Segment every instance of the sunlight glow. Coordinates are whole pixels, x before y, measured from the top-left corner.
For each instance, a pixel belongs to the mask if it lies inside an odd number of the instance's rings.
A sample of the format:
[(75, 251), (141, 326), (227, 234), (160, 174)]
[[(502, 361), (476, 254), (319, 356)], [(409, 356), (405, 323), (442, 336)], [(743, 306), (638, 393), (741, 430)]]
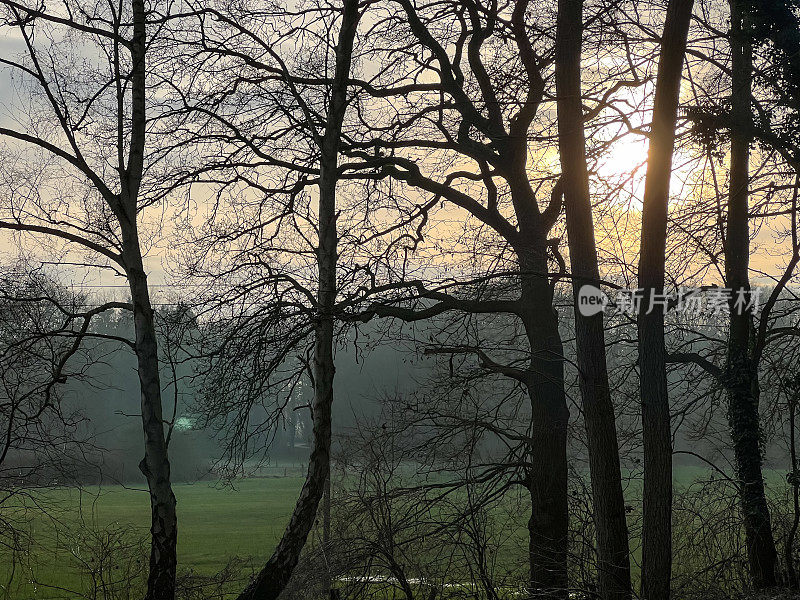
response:
[(638, 170), (636, 178), (643, 177), (645, 172), (644, 166), (647, 160), (647, 153), (648, 147), (647, 140), (641, 137), (627, 136), (612, 143), (599, 159), (595, 170), (598, 177), (604, 179), (617, 180), (627, 178), (633, 171)]

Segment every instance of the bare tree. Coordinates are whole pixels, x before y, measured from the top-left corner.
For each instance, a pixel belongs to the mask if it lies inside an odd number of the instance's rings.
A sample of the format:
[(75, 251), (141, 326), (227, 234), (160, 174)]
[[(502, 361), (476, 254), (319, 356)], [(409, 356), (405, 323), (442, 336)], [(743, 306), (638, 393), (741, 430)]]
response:
[[(75, 189), (57, 188), (53, 197), (39, 188), (24, 190), (5, 205), (5, 218), (0, 224), (2, 229), (61, 240), (90, 251), (90, 263), (122, 273), (128, 283), (135, 330), (135, 347), (141, 391), (141, 416), (145, 440), (144, 457), (139, 465), (150, 489), (151, 515), (151, 545), (147, 599), (173, 599), (175, 586), (177, 529), (175, 496), (172, 491), (162, 408), (157, 342), (143, 253), (140, 212), (157, 199), (141, 194), (147, 165), (146, 137), (152, 122), (148, 117), (148, 51), (154, 45), (147, 29), (164, 16), (141, 0), (89, 6), (67, 0), (54, 10), (10, 1), (2, 3), (4, 28), (14, 28), (24, 43), (24, 58), (2, 58), (0, 63), (33, 87), (34, 107), (39, 108), (21, 128), (0, 127), (0, 135), (14, 149), (29, 147), (36, 158), (45, 157)], [(97, 52), (98, 63), (91, 66), (81, 79), (76, 77), (76, 62), (84, 44)], [(79, 191), (75, 200), (69, 197), (70, 191)]]
[[(751, 355), (751, 336), (753, 332), (752, 311), (749, 293), (750, 224), (749, 213), (749, 155), (751, 142), (753, 49), (750, 37), (751, 19), (749, 2), (731, 0), (731, 124), (730, 185), (729, 189), (725, 262), (726, 285), (733, 290), (730, 302), (730, 329), (724, 379), (729, 401), (728, 411), (742, 499), (742, 511), (747, 539), (748, 557), (754, 582), (758, 588), (774, 586), (776, 582), (775, 568), (777, 555), (773, 538), (761, 467), (760, 431), (758, 407), (758, 364)], [(743, 291), (746, 304), (740, 305), (742, 295)]]
[(20, 264), (0, 276), (0, 503), (4, 508), (0, 521), (0, 546), (8, 556), (12, 572), (20, 558), (27, 553), (27, 536), (24, 529), (25, 513), (21, 510), (38, 487), (52, 485), (77, 485), (93, 466), (85, 459), (95, 451), (92, 438), (86, 427), (87, 417), (80, 409), (63, 400), (63, 384), (69, 379), (81, 379), (91, 361), (80, 345), (94, 311), (82, 311), (82, 298), (74, 296), (40, 272)]
[[(728, 397), (728, 426), (732, 439), (751, 578), (756, 587), (775, 586), (777, 557), (762, 469), (762, 435), (759, 411), (761, 364), (770, 343), (779, 340), (781, 312), (775, 305), (792, 277), (797, 263), (796, 226), (796, 151), (787, 133), (797, 116), (796, 90), (790, 81), (797, 68), (794, 35), (776, 35), (775, 28), (779, 19), (787, 24), (786, 31), (797, 31), (797, 19), (783, 1), (769, 4), (735, 1), (706, 8), (709, 14), (730, 8), (731, 32), (719, 32), (714, 25), (703, 22), (712, 39), (724, 39), (726, 52), (720, 61), (710, 45), (706, 53), (695, 53), (701, 64), (690, 66), (690, 72), (702, 74), (705, 67), (712, 64), (715, 75), (704, 77), (701, 87), (693, 85), (696, 104), (687, 112), (693, 122), (692, 141), (699, 142), (707, 157), (712, 155), (715, 144), (730, 142), (729, 179), (727, 189), (715, 182), (713, 196), (717, 205), (707, 231), (689, 224), (682, 227), (697, 239), (705, 239), (701, 246), (713, 265), (724, 263), (723, 281), (730, 291), (728, 327), (719, 346), (727, 351), (714, 362), (702, 361), (697, 354), (683, 355), (699, 364)], [(788, 262), (778, 276), (769, 276), (776, 282), (757, 319), (753, 312), (754, 301), (762, 290), (751, 292), (750, 274), (751, 238), (766, 224), (784, 241), (782, 252)], [(683, 224), (703, 213), (703, 207), (695, 205), (678, 218)], [(780, 214), (788, 217), (781, 232)], [(710, 165), (711, 178), (716, 178), (715, 167)], [(751, 159), (751, 148), (756, 148), (755, 159)], [(704, 14), (704, 22), (713, 16)]]
[[(174, 27), (171, 33), (183, 52), (173, 66), (171, 97), (175, 107), (175, 126), (190, 132), (177, 143), (192, 156), (171, 175), (177, 184), (212, 192), (209, 202), (221, 216), (187, 232), (193, 248), (183, 264), (193, 282), (206, 282), (208, 287), (192, 301), (206, 320), (204, 347), (192, 352), (205, 359), (202, 410), (226, 441), (226, 461), (236, 475), (251, 457), (270, 449), (276, 427), (302, 376), (309, 375), (315, 390), (311, 406), (313, 440), (306, 479), (287, 528), (269, 560), (241, 594), (240, 598), (275, 598), (285, 588), (313, 526), (329, 473), (338, 285), (339, 247), (337, 185), (340, 180), (339, 145), (350, 97), (348, 90), (354, 42), (363, 7), (355, 0), (347, 0), (340, 5), (313, 4), (264, 12), (258, 6), (234, 5), (216, 8), (198, 2), (190, 16), (192, 28)], [(298, 56), (282, 46), (296, 37), (309, 43)]]
[[(469, 343), (440, 348), (438, 352), (476, 356), (487, 372), (511, 378), (527, 392), (531, 411), (525, 482), (532, 504), (528, 526), (530, 586), (534, 593), (564, 598), (567, 593), (567, 482), (566, 440), (569, 415), (565, 398), (563, 350), (548, 267), (560, 257), (549, 234), (561, 211), (560, 194), (540, 199), (527, 171), (528, 144), (547, 86), (543, 75), (549, 60), (536, 49), (543, 23), (551, 14), (537, 15), (527, 0), (486, 7), (477, 2), (446, 3), (439, 12), (419, 3), (403, 0), (386, 6), (391, 10), (381, 24), (384, 30), (407, 32), (388, 51), (377, 45), (374, 59), (396, 66), (372, 80), (357, 85), (375, 100), (363, 117), (371, 129), (345, 152), (363, 163), (352, 167), (378, 173), (430, 198), (416, 210), (426, 214), (442, 200), (464, 211), (476, 228), (497, 235), (510, 253), (501, 252), (501, 262), (518, 271), (508, 279), (514, 299), (488, 294), (468, 298), (417, 282), (392, 282), (396, 288), (409, 287), (422, 305), (415, 311), (378, 302), (362, 317), (391, 316), (411, 321), (449, 312), (472, 314), (512, 314), (523, 324), (526, 360), (518, 365), (506, 363)], [(488, 51), (500, 37), (509, 41), (509, 55), (493, 64), (487, 63)], [(424, 165), (415, 161), (416, 152), (429, 157)], [(410, 43), (418, 60), (405, 57)], [(521, 79), (508, 80), (511, 73), (521, 73)]]
[(322, 135), (314, 135), (320, 144), (319, 177), (319, 245), (317, 249), (318, 287), (314, 324), (315, 336), (313, 363), (314, 399), (312, 411), (313, 425), (313, 444), (307, 476), (286, 531), (270, 559), (254, 580), (240, 595), (239, 599), (276, 599), (287, 584), (315, 520), (318, 506), (329, 478), (331, 442), (331, 409), (334, 397), (334, 358), (333, 354), (335, 311), (337, 292), (336, 268), (337, 262), (336, 188), (339, 178), (338, 167), (339, 147), (343, 122), (348, 101), (347, 91), (354, 40), (360, 16), (358, 0), (344, 0), (335, 56), (335, 69), (330, 92), (327, 118)]

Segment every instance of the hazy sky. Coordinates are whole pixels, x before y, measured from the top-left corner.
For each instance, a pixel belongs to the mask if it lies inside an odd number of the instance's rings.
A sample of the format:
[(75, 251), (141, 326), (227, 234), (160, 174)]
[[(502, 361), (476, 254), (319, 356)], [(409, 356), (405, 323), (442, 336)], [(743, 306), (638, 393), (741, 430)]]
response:
[[(616, 174), (624, 173), (645, 160), (647, 151), (646, 141), (640, 136), (631, 135), (616, 143), (600, 162), (597, 172), (604, 177), (612, 177)], [(170, 293), (168, 271), (174, 264), (174, 249), (168, 227), (162, 233), (161, 238), (150, 250), (146, 261), (150, 280), (156, 296)], [(65, 279), (79, 286), (90, 288), (97, 286), (121, 286), (97, 288), (103, 295), (124, 298), (126, 291), (124, 281), (115, 277), (108, 271), (65, 265), (59, 269)], [(750, 264), (756, 269), (778, 274), (785, 260), (780, 254), (772, 233), (766, 227), (759, 232)], [(10, 125), (13, 121), (12, 116), (21, 99), (13, 95), (9, 69), (0, 67), (0, 124)], [(627, 187), (621, 202), (633, 213), (630, 223), (638, 224), (639, 219), (638, 210), (644, 187), (644, 169), (641, 169), (635, 179)], [(0, 34), (0, 56), (11, 57), (24, 51), (24, 45), (18, 36), (11, 35), (4, 28)], [(688, 172), (679, 166), (686, 161), (679, 155), (675, 156), (676, 169), (672, 184), (672, 193), (679, 196), (684, 178), (688, 176)], [(8, 257), (15, 253), (7, 234), (0, 234), (0, 251)], [(633, 252), (638, 248), (637, 233), (633, 231), (628, 245)], [(554, 150), (549, 150), (552, 155), (548, 160), (553, 164), (554, 171), (558, 171), (558, 158)], [(453, 209), (452, 218), (456, 221), (465, 217), (458, 209)], [(630, 105), (639, 105), (639, 100), (631, 97)], [(157, 217), (159, 208), (148, 209)]]

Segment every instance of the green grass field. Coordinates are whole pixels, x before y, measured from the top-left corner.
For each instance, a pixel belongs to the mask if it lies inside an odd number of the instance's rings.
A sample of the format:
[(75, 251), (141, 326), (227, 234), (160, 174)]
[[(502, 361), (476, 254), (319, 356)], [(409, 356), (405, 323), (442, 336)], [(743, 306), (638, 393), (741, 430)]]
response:
[[(119, 582), (128, 578), (141, 582), (146, 569), (149, 516), (149, 499), (146, 491), (113, 486), (100, 488), (44, 490), (24, 502), (0, 504), (0, 544), (3, 540), (5, 520), (10, 520), (28, 534), (24, 552), (13, 555), (0, 545), (0, 600), (19, 600), (91, 597), (108, 600), (124, 600), (141, 597), (137, 590), (126, 590)], [(233, 591), (240, 589), (242, 581), (268, 557), (286, 525), (303, 481), (302, 476), (284, 476), (238, 480), (234, 489), (220, 487), (212, 482), (174, 485), (178, 506), (179, 530), (178, 548), (179, 574), (213, 575), (223, 570), (233, 556), (243, 559), (242, 568), (223, 589)], [(706, 469), (694, 467), (677, 467), (675, 473), (676, 491), (709, 474)], [(765, 473), (774, 490), (783, 488), (782, 473), (775, 471)], [(626, 491), (633, 497), (637, 496), (638, 482)], [(107, 564), (99, 564), (97, 556), (106, 556)], [(524, 520), (519, 530), (524, 539)], [(504, 549), (516, 557), (516, 550)], [(100, 594), (86, 592), (100, 588)]]
[[(146, 536), (149, 519), (149, 499), (146, 491), (111, 486), (80, 491), (67, 489), (48, 490), (37, 497), (50, 517), (43, 517), (36, 509), (23, 514), (17, 509), (17, 522), (22, 519), (33, 542), (27, 553), (14, 558), (0, 548), (0, 598), (15, 600), (38, 598), (74, 598), (75, 594), (49, 587), (54, 586), (71, 590), (86, 590), (87, 582), (79, 576), (77, 567), (79, 560), (86, 560), (90, 570), (93, 563), (86, 536), (95, 543), (109, 543), (107, 536), (89, 536), (92, 531), (113, 531), (120, 527), (129, 528), (128, 537)], [(267, 558), (287, 523), (302, 482), (300, 477), (246, 479), (236, 483), (235, 489), (217, 487), (210, 483), (176, 484), (174, 488), (178, 504), (179, 525), (178, 558), (181, 571), (192, 570), (201, 574), (213, 574), (223, 568), (231, 556), (253, 559), (253, 564), (258, 564)]]

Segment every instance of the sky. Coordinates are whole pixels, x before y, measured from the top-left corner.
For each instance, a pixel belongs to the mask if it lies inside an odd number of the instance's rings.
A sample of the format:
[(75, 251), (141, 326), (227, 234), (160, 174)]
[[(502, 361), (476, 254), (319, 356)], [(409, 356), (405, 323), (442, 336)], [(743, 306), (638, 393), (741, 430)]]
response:
[[(146, 260), (150, 283), (156, 297), (166, 298), (177, 291), (172, 274), (176, 268), (176, 250), (168, 224), (150, 248)], [(60, 272), (63, 281), (83, 290), (92, 290), (107, 298), (122, 299), (126, 297), (126, 283), (106, 270), (89, 269), (73, 265), (65, 264), (59, 267), (51, 266)], [(647, 143), (643, 137), (631, 134), (616, 142), (598, 165), (598, 172), (601, 177), (612, 177), (627, 173), (631, 168), (644, 162), (647, 152)], [(761, 228), (753, 245), (752, 267), (759, 271), (779, 273), (786, 257), (780, 256), (780, 245), (774, 240), (774, 233), (767, 228)], [(0, 68), (0, 126), (10, 126), (19, 112), (21, 98), (14, 95), (8, 68)], [(635, 225), (639, 220), (639, 211), (644, 188), (644, 169), (640, 169), (619, 199), (622, 208), (632, 213), (629, 221)], [(0, 30), (0, 56), (8, 57), (24, 50), (23, 42), (4, 28)], [(689, 176), (689, 170), (680, 165), (686, 162), (679, 153), (675, 155), (672, 188), (675, 202), (679, 202), (683, 180)], [(0, 252), (8, 259), (16, 254), (17, 250), (7, 235), (0, 234)], [(635, 252), (638, 245), (635, 230), (629, 230), (631, 238), (625, 242), (631, 252)], [(76, 254), (62, 256), (64, 263), (80, 261)], [(633, 95), (640, 92), (630, 91), (630, 105), (637, 106), (641, 100)], [(554, 151), (550, 159), (557, 173), (558, 158)], [(456, 223), (461, 218), (459, 210), (453, 209), (453, 219)], [(26, 241), (25, 251), (35, 250), (35, 244)], [(158, 218), (158, 207), (149, 210)], [(195, 218), (203, 219), (202, 209)], [(758, 274), (754, 274), (754, 279), (759, 280)]]

